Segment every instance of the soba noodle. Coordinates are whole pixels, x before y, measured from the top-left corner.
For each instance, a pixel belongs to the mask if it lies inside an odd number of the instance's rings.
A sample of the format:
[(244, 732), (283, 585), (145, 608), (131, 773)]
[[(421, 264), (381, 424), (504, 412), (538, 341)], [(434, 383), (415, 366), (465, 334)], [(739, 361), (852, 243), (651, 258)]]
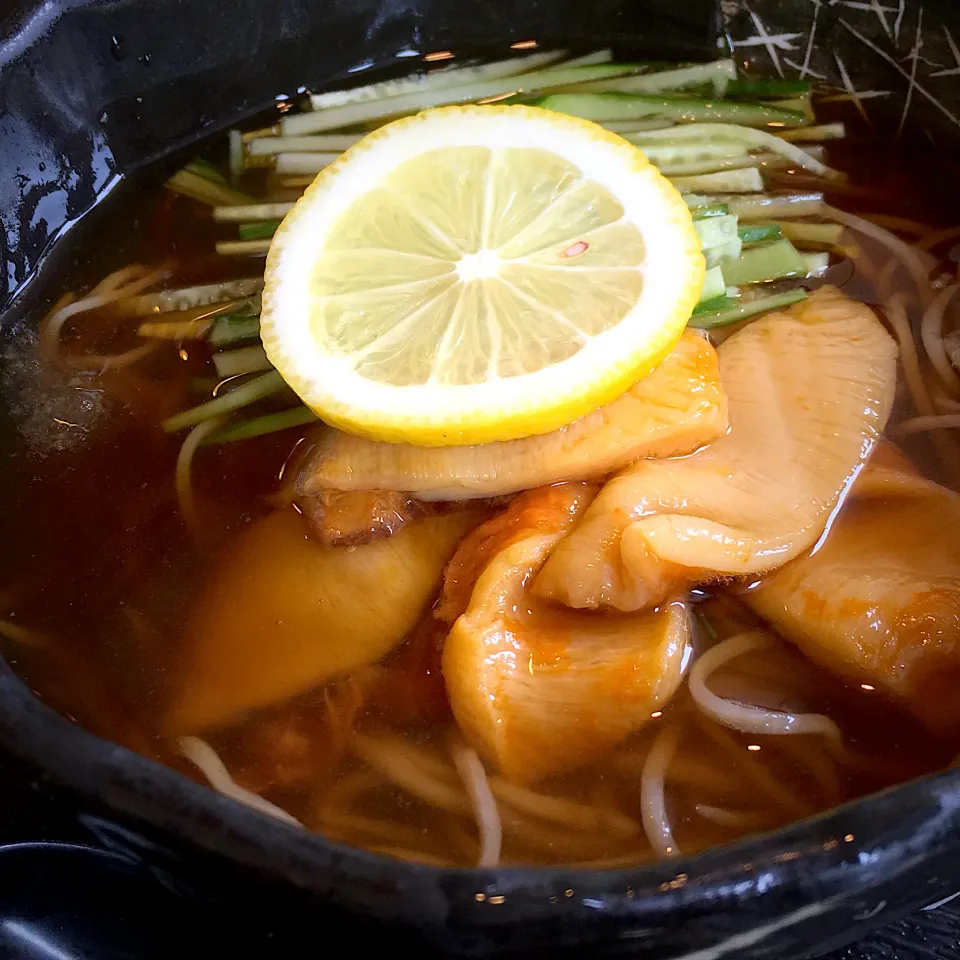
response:
[(446, 777), (438, 776), (434, 762), (419, 756), (419, 751), (410, 744), (399, 742), (393, 737), (386, 739), (356, 733), (350, 745), (357, 756), (398, 786), (431, 805), (448, 812), (459, 814), (471, 812), (463, 791), (452, 786), (446, 781)]
[(477, 822), (480, 836), (480, 850), (477, 862), (478, 867), (492, 867), (498, 865), (500, 860), (502, 841), (502, 828), (496, 801), (482, 763), (476, 752), (457, 741), (450, 744), (454, 762), (469, 796)]
[(743, 733), (759, 735), (781, 735), (814, 734), (824, 735), (839, 744), (843, 738), (835, 722), (822, 714), (797, 714), (767, 710), (734, 702), (718, 696), (710, 691), (706, 682), (710, 674), (731, 660), (749, 652), (762, 649), (772, 642), (768, 636), (758, 633), (744, 633), (727, 639), (700, 656), (694, 663), (689, 675), (689, 689), (698, 708), (706, 715), (720, 724)]
[[(113, 273), (100, 282), (87, 297), (66, 303), (47, 318), (41, 326), (40, 333), (41, 350), (49, 361), (56, 361), (60, 356), (60, 342), (62, 329), (68, 321), (81, 314), (91, 312), (145, 291), (170, 275), (167, 267), (152, 269), (134, 264)], [(145, 344), (117, 356), (109, 357), (82, 355), (78, 360), (83, 366), (104, 367), (109, 364), (120, 365), (133, 362), (156, 348), (157, 344)], [(78, 358), (66, 358), (70, 361)]]
[(913, 280), (921, 301), (925, 306), (932, 298), (932, 291), (929, 281), (929, 274), (934, 262), (929, 255), (905, 243), (892, 233), (863, 218), (831, 206), (825, 206), (824, 211), (825, 215), (849, 228), (860, 232), (880, 243), (890, 251), (899, 263), (903, 265)]
[(191, 476), (191, 469), (194, 455), (206, 438), (218, 430), (224, 424), (224, 418), (213, 418), (193, 427), (182, 444), (177, 459), (175, 469), (175, 487), (181, 514), (185, 524), (195, 543), (200, 544), (204, 543), (205, 526), (197, 508)]
[(951, 397), (956, 399), (960, 394), (960, 377), (948, 358), (944, 344), (943, 325), (945, 313), (952, 299), (960, 288), (956, 285), (950, 285), (943, 288), (925, 312), (921, 325), (922, 343), (934, 368)]
[(904, 421), (897, 425), (896, 432), (898, 436), (907, 436), (932, 430), (960, 428), (960, 413), (924, 416), (915, 417)]
[(666, 857), (678, 856), (680, 852), (674, 837), (667, 809), (665, 792), (668, 767), (678, 747), (681, 735), (681, 727), (667, 726), (659, 734), (654, 742), (642, 773), (640, 786), (642, 821), (646, 836), (654, 850), (660, 855)]
[(184, 737), (179, 740), (180, 752), (203, 773), (213, 787), (221, 793), (256, 810), (293, 825), (301, 826), (300, 822), (286, 811), (236, 783), (219, 756), (208, 743), (196, 737)]

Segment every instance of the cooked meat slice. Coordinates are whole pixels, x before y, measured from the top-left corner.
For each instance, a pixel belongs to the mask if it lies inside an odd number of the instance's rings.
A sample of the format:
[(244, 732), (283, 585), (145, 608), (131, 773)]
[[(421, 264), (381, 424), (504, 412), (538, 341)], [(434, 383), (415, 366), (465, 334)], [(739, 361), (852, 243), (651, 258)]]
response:
[(836, 504), (871, 452), (888, 418), (896, 386), (896, 346), (870, 309), (826, 286), (785, 313), (772, 314), (745, 327), (719, 347), (721, 381), (730, 405), (730, 432), (711, 445), (684, 459), (639, 461), (607, 482), (576, 530), (557, 547), (536, 579), (534, 593), (577, 608), (610, 607), (629, 612), (650, 607), (697, 583), (770, 570), (800, 555), (820, 537)]
[(410, 493), (422, 500), (459, 500), (503, 495), (563, 481), (601, 477), (641, 457), (667, 457), (687, 454), (722, 435), (727, 426), (725, 397), (719, 383), (716, 352), (699, 334), (687, 333), (659, 367), (616, 400), (569, 425), (543, 435), (504, 442), (458, 447), (426, 447), (378, 442), (336, 431), (324, 432), (297, 481), (301, 494), (314, 495), (325, 489), (370, 490), (385, 487)]
[[(681, 681), (689, 637), (687, 611), (681, 603), (669, 604), (655, 612), (624, 616), (576, 611), (546, 603), (530, 595), (527, 585), (553, 547), (567, 534), (593, 493), (577, 483), (532, 492), (520, 511), (506, 511), (510, 522), (490, 522), (473, 538), (480, 569), (465, 613), (456, 620), (443, 650), (443, 671), (451, 706), (461, 729), (504, 775), (515, 782), (529, 782), (585, 763), (604, 753), (650, 720), (650, 716), (672, 696)], [(456, 568), (472, 581), (474, 569), (463, 561)]]

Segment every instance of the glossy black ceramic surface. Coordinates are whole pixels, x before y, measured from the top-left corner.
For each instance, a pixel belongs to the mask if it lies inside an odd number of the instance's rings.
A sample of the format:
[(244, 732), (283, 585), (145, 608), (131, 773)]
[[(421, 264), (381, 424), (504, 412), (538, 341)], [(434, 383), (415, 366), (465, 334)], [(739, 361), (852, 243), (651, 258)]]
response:
[[(495, 51), (520, 38), (587, 48), (608, 44), (674, 58), (711, 56), (721, 29), (731, 29), (735, 50), (766, 72), (823, 74), (872, 98), (850, 97), (850, 110), (869, 107), (870, 123), (892, 138), (904, 118), (904, 132), (938, 138), (945, 150), (958, 150), (960, 98), (947, 82), (959, 34), (948, 3), (826, 0), (731, 4), (724, 22), (710, 0), (634, 0), (630, 3), (516, 2), (305, 0), (57, 0), (9, 10), (0, 49), (0, 217), (3, 223), (3, 328), (11, 336), (28, 321), (69, 262), (76, 236), (95, 243), (105, 213), (93, 203), (111, 191), (121, 194), (147, 165), (175, 163), (196, 139), (269, 107), (276, 95), (337, 80), (356, 66), (404, 68), (406, 51), (473, 48)], [(0, 661), (0, 744), (6, 770), (37, 804), (64, 803), (84, 829), (123, 863), (147, 869), (177, 901), (243, 919), (268, 906), (280, 930), (314, 931), (318, 950), (331, 930), (349, 932), (351, 950), (415, 947), (422, 953), (670, 958), (800, 958), (846, 942), (954, 891), (960, 884), (960, 774), (952, 773), (910, 784), (761, 838), (657, 866), (621, 872), (510, 869), (457, 871), (412, 866), (337, 846), (251, 812), (141, 757), (97, 739), (45, 708)], [(5, 397), (4, 442), (17, 442), (11, 397)]]

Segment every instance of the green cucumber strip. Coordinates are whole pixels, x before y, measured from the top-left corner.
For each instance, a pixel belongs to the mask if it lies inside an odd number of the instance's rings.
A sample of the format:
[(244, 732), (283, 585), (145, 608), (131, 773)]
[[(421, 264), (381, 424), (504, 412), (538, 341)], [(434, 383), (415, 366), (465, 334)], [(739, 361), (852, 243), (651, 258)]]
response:
[[(716, 142), (669, 144), (653, 144), (640, 147), (651, 163), (662, 169), (666, 165), (699, 162), (716, 161), (732, 157), (744, 156), (749, 152), (746, 145), (733, 142), (716, 141)], [(627, 134), (624, 138), (632, 141), (635, 135)]]
[(277, 136), (259, 138), (251, 140), (247, 146), (247, 151), (250, 156), (271, 156), (283, 153), (305, 152), (310, 153), (338, 153), (350, 148), (362, 139), (361, 134), (333, 135), (283, 137)]
[(645, 119), (630, 121), (612, 121), (601, 124), (607, 129), (629, 139), (630, 135), (655, 130), (660, 130), (675, 126), (671, 120)]
[(728, 310), (736, 306), (738, 302), (735, 298), (726, 295), (722, 295), (706, 301), (701, 301), (694, 309), (692, 315), (694, 317), (717, 313), (724, 310)]
[(819, 252), (815, 253), (805, 253), (800, 255), (805, 265), (807, 273), (806, 277), (821, 277), (830, 266), (830, 255), (826, 252)]
[(824, 206), (823, 194), (818, 192), (803, 194), (756, 196), (749, 195), (720, 197), (714, 199), (727, 203), (730, 213), (737, 215), (741, 221), (768, 221), (772, 219), (781, 220), (821, 214)]
[(412, 114), (431, 107), (451, 104), (475, 102), (514, 93), (524, 95), (562, 86), (571, 83), (622, 75), (639, 69), (633, 64), (598, 64), (591, 66), (567, 69), (560, 67), (537, 71), (516, 77), (507, 77), (454, 86), (447, 84), (390, 97), (335, 106), (308, 113), (285, 116), (281, 121), (281, 134), (285, 136), (309, 134), (337, 130), (391, 117)]
[(223, 185), (227, 185), (228, 181), (220, 169), (210, 162), (202, 158), (198, 158), (188, 163), (187, 163), (183, 169), (216, 183)]
[(204, 439), (203, 444), (216, 444), (244, 440), (315, 422), (318, 418), (306, 407), (302, 406), (275, 413), (268, 414), (231, 424), (218, 430)]
[(236, 186), (246, 166), (243, 140), (241, 131), (237, 129), (231, 129), (228, 134), (228, 159), (229, 181), (232, 186)]
[(739, 238), (735, 238), (722, 245), (710, 248), (709, 250), (704, 250), (705, 263), (708, 268), (716, 266), (720, 266), (730, 261), (735, 260), (741, 255), (742, 249), (742, 243)]
[(233, 222), (242, 223), (256, 221), (262, 221), (283, 218), (294, 206), (294, 202), (260, 203), (253, 203), (239, 205), (227, 205), (215, 207), (213, 211), (213, 220), (220, 222)]
[(846, 138), (845, 125), (841, 122), (827, 124), (803, 127), (778, 132), (777, 136), (781, 139), (788, 142), (819, 142)]
[(221, 347), (259, 338), (260, 333), (259, 317), (234, 314), (218, 317), (212, 328), (207, 341), (212, 345)]
[(702, 249), (706, 250), (710, 248), (724, 245), (738, 238), (737, 217), (728, 215), (697, 220), (693, 224), (700, 240)]
[(726, 170), (744, 169), (752, 167), (765, 170), (771, 166), (783, 166), (784, 162), (780, 156), (772, 153), (759, 153), (750, 155), (746, 154), (719, 159), (685, 163), (671, 163), (655, 164), (663, 175), (670, 177), (691, 176), (720, 172)]
[(809, 94), (798, 98), (770, 101), (770, 105), (782, 109), (794, 110), (803, 114), (806, 118), (807, 124), (812, 124), (816, 118)]
[(742, 253), (743, 245), (737, 236), (724, 244), (703, 251), (707, 268), (718, 266), (722, 266), (729, 262), (736, 261)]
[(740, 77), (728, 83), (726, 90), (726, 96), (730, 98), (738, 98), (752, 100), (779, 99), (803, 96), (811, 92), (811, 85), (808, 81), (777, 79), (760, 79)]
[(451, 87), (516, 76), (534, 70), (541, 69), (562, 59), (564, 51), (552, 51), (536, 53), (469, 67), (450, 66), (424, 74), (379, 82), (343, 90), (336, 90), (310, 96), (310, 103), (312, 110), (321, 110), (363, 102), (378, 101), (410, 93), (447, 89)]
[(759, 245), (745, 249), (737, 260), (726, 262), (723, 268), (723, 273), (727, 283), (739, 286), (792, 277), (802, 277), (806, 275), (806, 263), (788, 239), (781, 239), (771, 243)]
[(808, 293), (800, 288), (787, 292), (747, 301), (741, 301), (734, 307), (711, 314), (694, 315), (688, 323), (688, 326), (704, 329), (712, 329), (722, 327), (769, 311), (786, 307), (806, 299)]
[(613, 53), (611, 49), (607, 48), (599, 50), (563, 61), (560, 65), (567, 69), (585, 66), (592, 66), (597, 64), (610, 63), (613, 59)]
[(611, 92), (646, 95), (669, 92), (701, 87), (712, 87), (714, 97), (722, 98), (729, 83), (736, 78), (736, 65), (731, 58), (707, 63), (626, 77), (595, 81), (569, 88), (568, 92)]
[(713, 173), (671, 178), (673, 185), (683, 193), (690, 192), (710, 191), (718, 193), (743, 193), (754, 192), (761, 193), (764, 189), (764, 182), (758, 170), (751, 167), (741, 169), (720, 171)]
[(245, 374), (265, 371), (273, 368), (261, 344), (254, 344), (250, 346), (218, 351), (212, 356), (217, 375), (222, 379), (226, 379)]
[[(656, 164), (661, 173), (668, 177), (705, 174), (727, 170), (755, 167), (764, 172), (786, 168), (792, 165), (787, 158), (777, 153), (764, 151), (756, 153), (698, 162), (670, 164), (672, 163)], [(806, 152), (814, 155), (815, 149), (818, 154), (814, 159), (823, 160), (823, 148), (812, 148)], [(645, 154), (648, 148), (641, 147)]]
[(831, 223), (802, 223), (784, 222), (779, 224), (781, 233), (797, 245), (802, 246), (833, 247), (839, 244), (845, 227), (841, 224)]
[(717, 265), (705, 271), (704, 279), (699, 302), (704, 302), (726, 295), (727, 286), (726, 284), (723, 270)]
[(729, 211), (727, 204), (720, 202), (712, 201), (708, 198), (693, 194), (685, 194), (684, 199), (691, 210), (694, 220), (697, 220), (726, 215)]
[(184, 168), (177, 172), (166, 181), (166, 187), (174, 192), (191, 198), (212, 207), (231, 205), (251, 204), (255, 202), (254, 198), (231, 187), (224, 183), (220, 183), (196, 172), (196, 170)]
[(673, 98), (634, 95), (617, 93), (567, 94), (561, 92), (544, 96), (531, 101), (533, 105), (601, 123), (655, 117), (694, 123), (722, 123), (747, 127), (764, 126), (773, 123), (789, 127), (797, 126), (806, 122), (804, 115), (796, 111), (782, 110), (762, 104), (751, 104), (728, 101), (715, 101), (681, 97)]
[(643, 150), (647, 147), (666, 143), (675, 145), (680, 143), (725, 140), (740, 142), (749, 148), (767, 150), (779, 154), (794, 164), (818, 176), (835, 179), (846, 179), (844, 174), (825, 165), (805, 151), (781, 137), (763, 130), (753, 129), (734, 123), (696, 123), (637, 135), (632, 141)]
[(781, 235), (781, 230), (779, 225), (775, 223), (756, 223), (752, 224), (740, 225), (738, 228), (738, 236), (744, 244), (750, 244), (770, 241), (778, 239)]
[(161, 426), (165, 433), (174, 433), (186, 428), (194, 426), (219, 415), (232, 412), (266, 397), (288, 389), (279, 372), (271, 371), (245, 383), (228, 393), (219, 396), (207, 402), (183, 411), (162, 422)]
[(341, 153), (331, 152), (320, 153), (304, 152), (295, 152), (291, 153), (282, 153), (275, 156), (274, 161), (274, 168), (277, 174), (284, 175), (313, 175), (324, 169), (340, 157)]
[(265, 257), (270, 249), (270, 239), (258, 240), (221, 241), (215, 244), (215, 251), (222, 256), (250, 256)]
[(273, 236), (280, 224), (281, 220), (271, 220), (267, 221), (247, 223), (239, 225), (238, 231), (239, 239), (244, 240), (265, 239)]

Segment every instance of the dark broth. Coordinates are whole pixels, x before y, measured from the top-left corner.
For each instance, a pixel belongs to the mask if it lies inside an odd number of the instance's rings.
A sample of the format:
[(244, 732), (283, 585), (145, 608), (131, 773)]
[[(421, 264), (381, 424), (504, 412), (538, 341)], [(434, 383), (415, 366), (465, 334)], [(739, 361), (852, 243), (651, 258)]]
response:
[[(159, 717), (181, 663), (179, 642), (192, 599), (237, 532), (269, 512), (283, 468), (303, 436), (298, 431), (205, 449), (196, 461), (195, 484), (210, 547), (198, 555), (185, 533), (174, 494), (173, 471), (180, 439), (162, 434), (157, 422), (186, 405), (193, 378), (207, 373), (203, 343), (158, 354), (133, 367), (102, 376), (67, 374), (40, 365), (28, 333), (9, 345), (4, 384), (19, 437), (6, 465), (12, 482), (0, 617), (25, 633), (18, 639), (0, 639), (9, 662), (43, 700), (89, 730), (202, 779), (159, 734)], [(650, 845), (623, 824), (638, 821), (640, 769), (659, 725), (675, 723), (684, 731), (668, 796), (678, 846), (687, 853), (772, 827), (948, 764), (958, 745), (937, 743), (918, 724), (876, 693), (848, 687), (806, 662), (786, 643), (773, 654), (753, 655), (756, 670), (803, 689), (808, 707), (830, 713), (864, 762), (840, 765), (835, 780), (824, 764), (822, 746), (809, 736), (749, 738), (696, 716), (682, 692), (654, 724), (599, 761), (537, 787), (537, 794), (569, 802), (553, 816), (531, 817), (529, 796), (506, 804), (503, 858), (506, 862), (627, 864), (654, 858)], [(440, 863), (473, 864), (478, 842), (470, 818), (441, 810), (375, 776), (340, 744), (346, 726), (411, 751), (414, 763), (444, 765), (452, 723), (439, 672), (436, 631), (428, 616), (405, 645), (393, 652), (377, 675), (356, 675), (260, 712), (209, 736), (238, 782), (282, 806), (305, 824), (341, 840)], [(895, 155), (866, 143), (830, 147), (836, 164), (856, 172), (856, 191), (833, 196), (834, 204), (943, 225), (960, 220), (955, 170), (944, 158), (920, 149)], [(174, 278), (185, 283), (259, 272), (260, 261), (228, 262), (208, 254), (215, 231), (184, 224), (183, 201), (147, 193), (138, 228), (149, 261), (191, 264)], [(734, 597), (707, 599), (702, 607), (722, 638), (754, 622)], [(832, 277), (857, 299), (876, 300), (873, 282), (848, 263), (832, 268)], [(928, 476), (945, 479), (929, 440), (921, 435), (906, 448)], [(131, 345), (125, 334), (90, 346), (120, 349)], [(587, 822), (598, 810), (606, 817), (600, 828)], [(117, 265), (102, 263), (98, 275)]]

